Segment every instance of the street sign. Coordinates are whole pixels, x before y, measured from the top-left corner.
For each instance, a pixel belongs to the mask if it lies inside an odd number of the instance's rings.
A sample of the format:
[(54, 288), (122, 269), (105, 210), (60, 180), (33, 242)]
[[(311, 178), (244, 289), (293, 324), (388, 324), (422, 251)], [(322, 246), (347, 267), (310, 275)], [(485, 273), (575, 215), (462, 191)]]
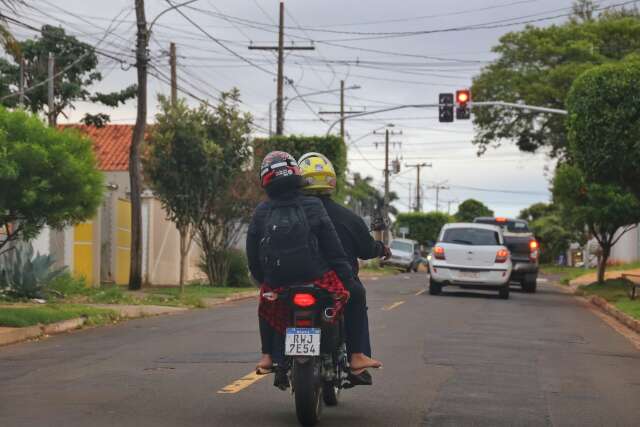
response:
[(409, 227), (399, 227), (399, 231), (403, 238), (409, 233)]

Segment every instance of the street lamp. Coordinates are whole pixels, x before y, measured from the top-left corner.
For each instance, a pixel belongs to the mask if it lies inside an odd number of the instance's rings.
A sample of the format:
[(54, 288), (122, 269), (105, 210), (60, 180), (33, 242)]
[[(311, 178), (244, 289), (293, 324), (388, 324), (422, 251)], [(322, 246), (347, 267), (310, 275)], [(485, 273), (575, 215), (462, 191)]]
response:
[[(272, 113), (273, 105), (276, 101), (277, 103), (278, 98), (275, 99), (269, 102), (269, 109), (268, 113), (269, 119), (269, 136), (271, 136), (273, 135), (272, 126)], [(285, 97), (282, 99), (286, 100), (289, 98)]]

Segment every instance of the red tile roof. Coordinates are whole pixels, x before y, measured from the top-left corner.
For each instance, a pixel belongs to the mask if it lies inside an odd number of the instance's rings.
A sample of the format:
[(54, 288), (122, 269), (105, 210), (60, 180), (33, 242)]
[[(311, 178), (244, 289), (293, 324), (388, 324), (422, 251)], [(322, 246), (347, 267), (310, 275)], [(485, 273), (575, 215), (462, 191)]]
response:
[(59, 125), (59, 128), (66, 129), (72, 128), (77, 129), (86, 135), (93, 141), (98, 164), (98, 169), (102, 171), (128, 171), (129, 163), (129, 153), (134, 125), (126, 124), (108, 124), (101, 128), (79, 124), (72, 124), (70, 125)]

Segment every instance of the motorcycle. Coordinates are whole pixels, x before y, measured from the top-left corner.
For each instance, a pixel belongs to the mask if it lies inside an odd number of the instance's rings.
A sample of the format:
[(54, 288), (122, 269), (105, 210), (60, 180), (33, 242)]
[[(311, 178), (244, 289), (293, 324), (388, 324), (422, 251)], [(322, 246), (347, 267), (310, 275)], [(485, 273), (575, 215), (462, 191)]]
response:
[(326, 290), (311, 284), (290, 287), (279, 293), (277, 298), (284, 298), (290, 308), (290, 318), (284, 339), (284, 361), (276, 364), (274, 385), (284, 391), (291, 387), (294, 398), (297, 417), (300, 423), (305, 426), (312, 426), (316, 424), (321, 414), (323, 403), (329, 406), (337, 406), (341, 390), (352, 387), (348, 377), (349, 366), (345, 338), (344, 321), (342, 315), (336, 312), (334, 296)]

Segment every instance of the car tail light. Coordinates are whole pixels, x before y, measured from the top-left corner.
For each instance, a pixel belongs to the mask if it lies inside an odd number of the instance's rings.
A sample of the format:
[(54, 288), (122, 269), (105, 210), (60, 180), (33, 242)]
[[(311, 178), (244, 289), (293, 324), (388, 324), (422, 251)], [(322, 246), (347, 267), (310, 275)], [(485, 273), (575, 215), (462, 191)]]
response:
[(538, 259), (539, 253), (539, 244), (535, 239), (531, 239), (529, 243), (530, 255), (530, 259), (534, 261)]
[(313, 294), (303, 293), (299, 293), (294, 296), (293, 301), (296, 306), (303, 307), (308, 307), (312, 306), (316, 303), (316, 299)]
[(508, 250), (503, 248), (504, 249), (499, 249), (497, 252), (495, 260), (496, 263), (502, 263), (506, 262), (509, 256), (509, 252)]
[(435, 248), (434, 246), (433, 253), (435, 258), (441, 260), (445, 260), (445, 251), (443, 247), (437, 246)]

